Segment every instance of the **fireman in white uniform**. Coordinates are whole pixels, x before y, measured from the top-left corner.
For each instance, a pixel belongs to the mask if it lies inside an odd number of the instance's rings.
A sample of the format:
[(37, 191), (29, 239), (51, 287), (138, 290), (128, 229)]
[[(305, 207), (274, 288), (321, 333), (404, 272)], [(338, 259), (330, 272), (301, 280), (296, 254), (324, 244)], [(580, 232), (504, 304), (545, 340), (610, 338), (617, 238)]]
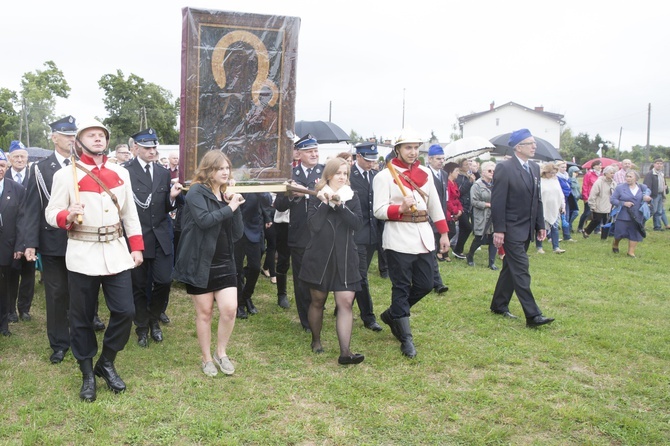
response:
[[(50, 225), (68, 230), (68, 243), (66, 253), (70, 298), (69, 317), (72, 353), (79, 363), (84, 378), (79, 397), (86, 401), (94, 401), (96, 397), (95, 375), (103, 378), (110, 389), (116, 393), (124, 391), (126, 387), (113, 365), (117, 352), (124, 348), (129, 338), (134, 316), (134, 305), (130, 269), (142, 264), (144, 247), (141, 227), (133, 198), (130, 178), (127, 169), (108, 162), (105, 152), (109, 143), (109, 130), (97, 120), (84, 123), (77, 133), (74, 146), (81, 155), (77, 164), (85, 169), (69, 167), (61, 169), (54, 175), (51, 198), (45, 212), (46, 220)], [(103, 289), (106, 303), (110, 311), (110, 320), (104, 335), (102, 352), (94, 368), (92, 361), (98, 350), (96, 335), (90, 322), (94, 316), (100, 285)], [(128, 241), (123, 236), (124, 229)]]

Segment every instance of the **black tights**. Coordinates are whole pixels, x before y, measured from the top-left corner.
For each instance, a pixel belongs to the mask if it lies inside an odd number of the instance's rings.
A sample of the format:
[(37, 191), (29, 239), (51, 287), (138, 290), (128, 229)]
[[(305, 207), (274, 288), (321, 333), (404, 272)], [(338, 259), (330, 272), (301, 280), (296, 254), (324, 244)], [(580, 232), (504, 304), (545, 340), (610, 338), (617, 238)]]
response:
[[(352, 306), (355, 294), (353, 291), (335, 291), (334, 294), (337, 308), (336, 327), (340, 350), (340, 356), (351, 356), (350, 344), (353, 322), (353, 315)], [(315, 351), (322, 348), (321, 341), (321, 333), (323, 321), (324, 306), (329, 292), (319, 291), (321, 290), (310, 289), (311, 299), (308, 312), (308, 319), (310, 328), (312, 335), (312, 341), (311, 345), (314, 352)]]

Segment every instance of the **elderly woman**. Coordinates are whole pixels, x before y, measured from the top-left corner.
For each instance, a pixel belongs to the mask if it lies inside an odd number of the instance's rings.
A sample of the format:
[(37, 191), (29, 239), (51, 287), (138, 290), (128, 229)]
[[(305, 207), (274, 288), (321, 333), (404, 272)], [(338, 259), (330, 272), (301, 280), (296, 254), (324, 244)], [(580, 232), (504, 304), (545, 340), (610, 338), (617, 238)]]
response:
[[(545, 163), (541, 169), (541, 190), (544, 218), (547, 231), (551, 240), (554, 253), (560, 254), (566, 252), (559, 247), (559, 232), (558, 228), (561, 223), (561, 216), (565, 211), (565, 201), (562, 189), (557, 177), (558, 168), (552, 163)], [(541, 241), (536, 240), (537, 253), (544, 254), (543, 245)]]
[(643, 238), (642, 234), (638, 227), (638, 222), (642, 223), (644, 221), (640, 209), (642, 202), (650, 202), (651, 200), (649, 188), (643, 184), (637, 183), (640, 177), (638, 172), (631, 170), (625, 176), (626, 182), (616, 186), (610, 200), (611, 204), (615, 206), (623, 206), (618, 215), (614, 231), (614, 241), (612, 247), (613, 253), (619, 253), (619, 241), (624, 238), (629, 240), (627, 256), (635, 258), (635, 252), (636, 246)]
[[(603, 174), (596, 181), (592, 186), (588, 201), (589, 207), (592, 213), (592, 220), (582, 233), (584, 238), (588, 238), (593, 231), (600, 225), (605, 225), (612, 208), (610, 200), (616, 184), (613, 179), (617, 167), (609, 166), (603, 170)], [(602, 226), (601, 233), (601, 239), (606, 240), (609, 233), (609, 228)]]
[(497, 250), (493, 243), (492, 235), (493, 231), (491, 220), (491, 190), (495, 166), (495, 162), (487, 161), (481, 165), (480, 177), (473, 185), (470, 191), (473, 221), (473, 229), (474, 237), (467, 255), (467, 262), (469, 266), (474, 266), (474, 253), (482, 244), (488, 244), (488, 265), (491, 270), (497, 270), (495, 263), (495, 258)]

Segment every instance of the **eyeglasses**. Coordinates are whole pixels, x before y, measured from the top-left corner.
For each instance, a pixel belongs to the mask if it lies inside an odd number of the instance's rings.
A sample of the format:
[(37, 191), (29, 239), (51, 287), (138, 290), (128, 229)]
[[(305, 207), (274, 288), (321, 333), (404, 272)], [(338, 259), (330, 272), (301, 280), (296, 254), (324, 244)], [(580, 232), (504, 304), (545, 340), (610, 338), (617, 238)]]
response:
[(486, 171), (486, 172), (491, 173), (495, 172), (494, 171), (493, 169), (489, 169), (487, 170)]

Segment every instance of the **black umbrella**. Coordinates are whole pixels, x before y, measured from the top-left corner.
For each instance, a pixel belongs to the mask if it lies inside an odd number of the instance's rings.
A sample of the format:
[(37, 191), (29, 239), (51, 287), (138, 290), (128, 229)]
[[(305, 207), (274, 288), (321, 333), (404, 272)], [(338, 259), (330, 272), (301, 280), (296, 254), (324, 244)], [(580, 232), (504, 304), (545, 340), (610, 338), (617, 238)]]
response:
[(310, 133), (320, 143), (336, 143), (344, 141), (349, 141), (350, 137), (340, 127), (333, 123), (328, 121), (299, 121), (295, 123), (295, 134), (300, 138)]
[(55, 152), (53, 150), (45, 149), (37, 147), (27, 147), (26, 149), (28, 153), (29, 158), (29, 162), (39, 161), (40, 160), (48, 157)]
[[(557, 149), (549, 142), (539, 137), (534, 137), (537, 146), (534, 158), (535, 159), (546, 161), (563, 160)], [(509, 155), (514, 155), (514, 149), (508, 145), (509, 139), (511, 133), (506, 133), (495, 137), (489, 140), (497, 147), (492, 154)]]

